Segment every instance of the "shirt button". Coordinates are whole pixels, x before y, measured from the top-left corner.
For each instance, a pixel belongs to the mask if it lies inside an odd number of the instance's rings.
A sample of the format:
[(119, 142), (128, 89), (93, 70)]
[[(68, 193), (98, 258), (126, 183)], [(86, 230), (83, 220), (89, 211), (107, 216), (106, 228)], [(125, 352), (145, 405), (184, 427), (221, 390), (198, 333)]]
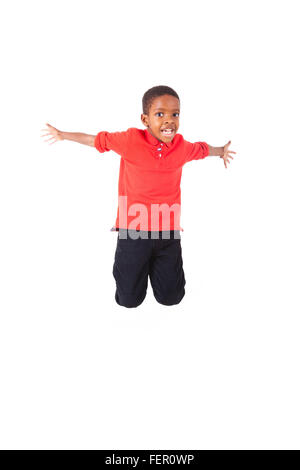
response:
[(159, 151), (162, 150), (160, 146), (157, 150)]
[(161, 154), (159, 154), (159, 157), (161, 157)]

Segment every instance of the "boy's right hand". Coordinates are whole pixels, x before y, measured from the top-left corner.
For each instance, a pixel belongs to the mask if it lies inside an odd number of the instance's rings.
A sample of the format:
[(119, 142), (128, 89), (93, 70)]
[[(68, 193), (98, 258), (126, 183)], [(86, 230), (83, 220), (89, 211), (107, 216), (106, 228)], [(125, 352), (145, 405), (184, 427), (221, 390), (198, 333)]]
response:
[(41, 137), (51, 136), (50, 139), (44, 141), (47, 142), (53, 140), (53, 141), (48, 144), (50, 145), (60, 140), (64, 140), (62, 134), (63, 133), (48, 123), (45, 124), (49, 127), (46, 129), (42, 129), (42, 131), (46, 131), (46, 134), (41, 135)]

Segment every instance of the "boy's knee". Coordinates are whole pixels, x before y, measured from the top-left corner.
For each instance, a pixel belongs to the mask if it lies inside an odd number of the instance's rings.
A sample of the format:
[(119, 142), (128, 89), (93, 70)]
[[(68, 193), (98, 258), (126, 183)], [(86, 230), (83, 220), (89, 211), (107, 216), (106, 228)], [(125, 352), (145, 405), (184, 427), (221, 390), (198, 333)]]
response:
[(125, 294), (121, 295), (116, 291), (115, 295), (115, 299), (118, 304), (119, 305), (128, 308), (135, 308), (139, 306), (143, 301), (145, 298), (146, 294), (141, 295), (143, 296), (137, 297), (134, 295), (129, 294)]
[(161, 296), (155, 295), (157, 302), (167, 306), (170, 306), (179, 304), (183, 298), (185, 294), (185, 290), (183, 289), (184, 290), (179, 293), (177, 292), (161, 294), (159, 295)]

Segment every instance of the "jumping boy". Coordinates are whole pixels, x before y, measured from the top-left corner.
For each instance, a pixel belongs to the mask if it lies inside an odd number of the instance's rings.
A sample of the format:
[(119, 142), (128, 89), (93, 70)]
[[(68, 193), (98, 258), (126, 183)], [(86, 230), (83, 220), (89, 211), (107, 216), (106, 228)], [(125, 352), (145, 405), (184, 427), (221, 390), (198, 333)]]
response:
[(185, 278), (182, 261), (180, 216), (181, 196), (180, 184), (183, 165), (189, 161), (203, 159), (208, 156), (220, 156), (223, 160), (226, 169), (234, 151), (228, 150), (231, 140), (223, 147), (213, 147), (204, 142), (191, 143), (185, 140), (182, 135), (177, 133), (179, 127), (180, 103), (178, 94), (169, 86), (155, 86), (145, 93), (142, 100), (143, 112), (141, 119), (146, 129), (129, 128), (122, 132), (113, 132), (101, 131), (96, 135), (60, 131), (49, 124), (43, 137), (50, 135), (51, 144), (59, 140), (69, 140), (94, 147), (101, 153), (112, 150), (121, 156), (119, 175), (119, 201), (116, 222), (112, 230), (118, 231), (118, 236), (113, 269), (116, 286), (115, 300), (121, 306), (129, 308), (140, 306), (146, 295), (149, 276), (155, 298), (160, 303), (168, 306), (178, 304), (185, 295)]

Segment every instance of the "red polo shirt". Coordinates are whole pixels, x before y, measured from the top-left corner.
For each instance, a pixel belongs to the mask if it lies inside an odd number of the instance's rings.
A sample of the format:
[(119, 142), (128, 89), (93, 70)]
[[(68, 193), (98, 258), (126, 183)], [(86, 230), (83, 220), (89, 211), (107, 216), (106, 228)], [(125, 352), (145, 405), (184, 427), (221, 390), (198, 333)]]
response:
[(162, 142), (157, 139), (146, 129), (130, 128), (122, 132), (113, 132), (101, 131), (95, 136), (94, 146), (101, 153), (112, 150), (121, 156), (120, 164), (118, 189), (119, 197), (117, 216), (114, 230), (121, 228), (155, 231), (160, 230), (183, 230), (180, 226), (181, 189), (180, 185), (183, 165), (189, 161), (202, 159), (209, 155), (208, 143), (202, 142), (191, 143), (185, 140), (181, 134), (176, 134), (170, 143)]

